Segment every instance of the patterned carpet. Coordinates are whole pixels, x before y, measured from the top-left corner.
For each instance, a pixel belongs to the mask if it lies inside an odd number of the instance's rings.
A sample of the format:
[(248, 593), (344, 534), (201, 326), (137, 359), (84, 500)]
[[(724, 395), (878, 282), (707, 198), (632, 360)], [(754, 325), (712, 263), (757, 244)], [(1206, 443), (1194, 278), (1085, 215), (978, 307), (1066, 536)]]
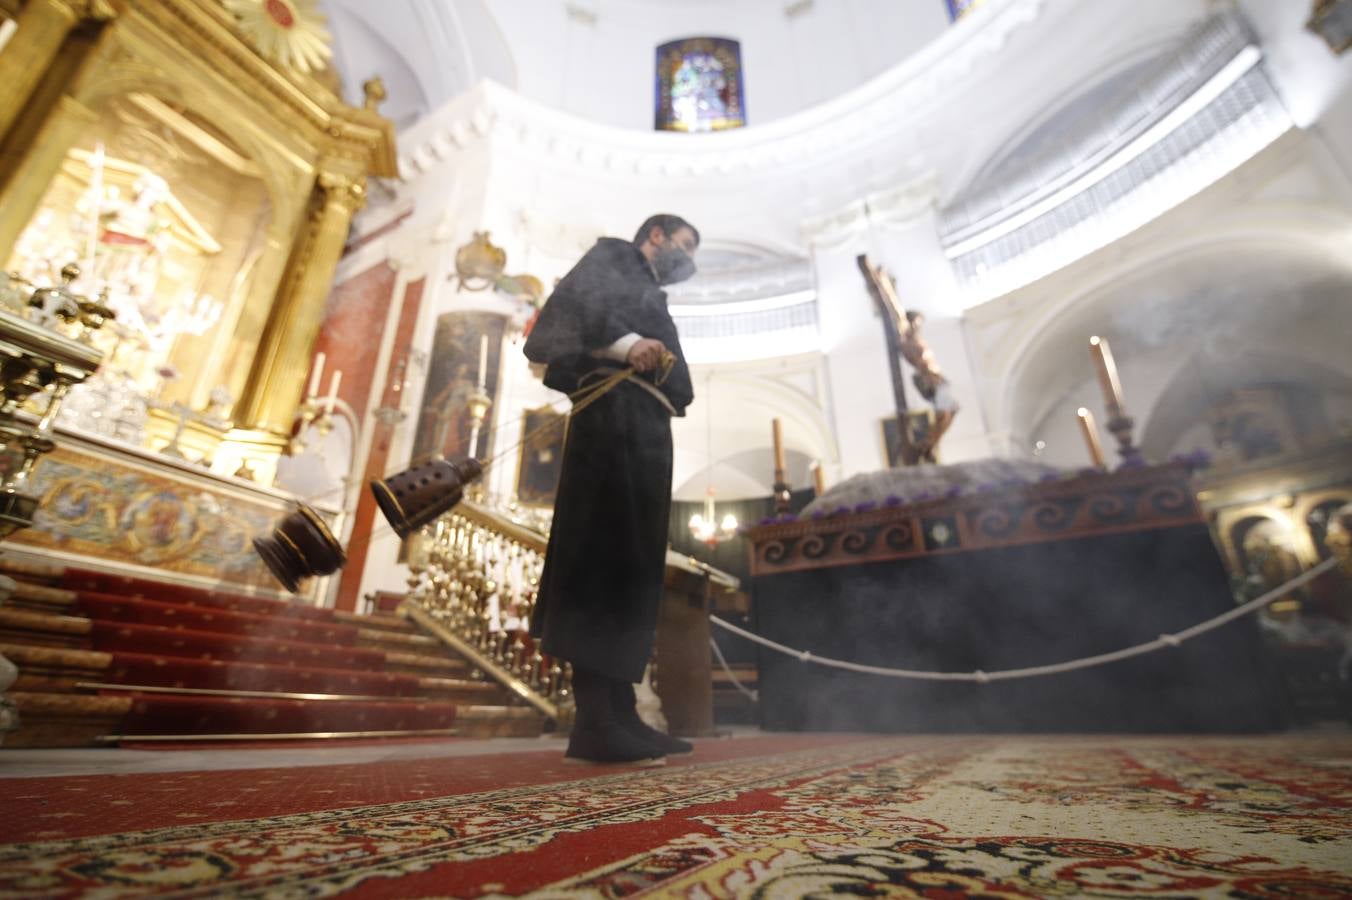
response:
[(4, 846), (0, 846), (0, 896), (23, 898), (126, 895), (316, 897), (690, 897), (1105, 897), (1352, 897), (1352, 738), (913, 738), (770, 736), (700, 743), (695, 754), (664, 769), (622, 770), (563, 766), (556, 752), (304, 768), (5, 781)]

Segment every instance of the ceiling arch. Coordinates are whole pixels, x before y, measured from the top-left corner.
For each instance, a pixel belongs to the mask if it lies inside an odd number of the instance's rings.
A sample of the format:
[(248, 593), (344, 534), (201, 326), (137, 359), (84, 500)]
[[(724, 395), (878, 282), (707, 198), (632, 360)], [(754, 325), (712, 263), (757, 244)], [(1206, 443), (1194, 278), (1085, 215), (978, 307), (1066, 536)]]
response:
[[(1009, 336), (1009, 351), (990, 378), (1001, 387), (989, 412), (993, 428), (1023, 433), (1057, 404), (1089, 360), (1085, 342), (1092, 333), (1107, 336), (1121, 362), (1127, 352), (1157, 350), (1162, 343), (1191, 335), (1217, 353), (1222, 339), (1266, 327), (1278, 334), (1293, 324), (1300, 309), (1312, 317), (1328, 313), (1327, 323), (1347, 322), (1346, 330), (1352, 331), (1352, 306), (1344, 300), (1352, 290), (1352, 263), (1342, 246), (1352, 221), (1323, 207), (1254, 205), (1247, 216), (1236, 216), (1203, 232), (1153, 240), (1092, 266), (1092, 278), (1065, 276), (1075, 286), (1019, 324), (1019, 334)], [(1315, 341), (1336, 333), (1310, 319)], [(1273, 298), (1294, 297), (1300, 302), (1285, 306)], [(1347, 355), (1333, 349), (1331, 358)]]
[[(1352, 307), (1345, 299), (1352, 291), (1352, 267), (1319, 254), (1317, 248), (1269, 239), (1232, 241), (1152, 260), (1138, 257), (1133, 268), (1068, 301), (1033, 329), (1008, 377), (1005, 403), (996, 420), (1012, 433), (1035, 435), (1056, 431), (1078, 405), (1097, 406), (1098, 394), (1086, 340), (1092, 333), (1107, 336), (1121, 370), (1129, 411), (1136, 419), (1136, 432), (1154, 459), (1169, 453), (1182, 431), (1180, 422), (1234, 389), (1266, 383), (1301, 383), (1317, 390), (1338, 391), (1352, 384), (1352, 359), (1339, 349), (1343, 334), (1352, 333)], [(1303, 359), (1348, 360), (1345, 364), (1320, 367), (1299, 365)]]

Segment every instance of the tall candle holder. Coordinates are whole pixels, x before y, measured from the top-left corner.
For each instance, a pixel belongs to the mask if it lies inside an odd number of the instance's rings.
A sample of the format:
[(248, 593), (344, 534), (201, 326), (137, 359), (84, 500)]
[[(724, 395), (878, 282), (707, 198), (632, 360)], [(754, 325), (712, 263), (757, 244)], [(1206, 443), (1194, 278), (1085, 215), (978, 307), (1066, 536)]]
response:
[(1107, 341), (1099, 336), (1092, 336), (1089, 341), (1091, 355), (1094, 360), (1108, 418), (1106, 424), (1107, 430), (1113, 434), (1118, 443), (1118, 453), (1124, 465), (1135, 466), (1144, 464), (1143, 458), (1133, 442), (1134, 419), (1126, 413), (1120, 381), (1114, 359)]
[(471, 418), (471, 427), (468, 448), (472, 456), (477, 455), (480, 433), (487, 414), (492, 405), (492, 400), (483, 388), (479, 386), (466, 399), (467, 409)]
[(1119, 410), (1117, 415), (1110, 415), (1106, 425), (1107, 430), (1113, 434), (1118, 444), (1117, 451), (1125, 466), (1135, 466), (1144, 465), (1144, 459), (1139, 450), (1133, 443), (1134, 419)]
[(773, 475), (772, 494), (774, 509), (777, 514), (783, 514), (791, 511), (791, 490), (786, 477), (786, 461), (782, 435), (782, 424), (780, 418), (773, 418), (772, 423), (772, 443), (774, 464)]
[[(83, 335), (98, 328), (111, 315), (102, 306), (74, 294), (69, 286), (79, 275), (78, 267), (68, 266), (63, 270), (64, 285), (34, 291), (22, 308), (13, 302), (0, 312), (0, 447), (12, 459), (0, 487), (0, 540), (31, 525), (41, 498), (26, 490), (39, 458), (56, 447), (49, 435), (54, 421), (69, 389), (89, 377), (100, 365), (104, 355), (88, 344), (61, 333), (63, 327), (80, 321), (82, 307), (89, 312)], [(31, 424), (19, 414), (21, 405), (36, 393), (50, 389), (51, 397), (37, 424)], [(24, 309), (25, 316), (10, 310)]]

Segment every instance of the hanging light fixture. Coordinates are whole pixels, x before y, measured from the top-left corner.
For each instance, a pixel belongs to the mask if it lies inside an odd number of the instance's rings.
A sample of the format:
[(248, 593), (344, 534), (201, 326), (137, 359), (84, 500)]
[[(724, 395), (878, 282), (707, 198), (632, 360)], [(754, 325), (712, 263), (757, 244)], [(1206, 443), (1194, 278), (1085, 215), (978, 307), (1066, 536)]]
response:
[(705, 496), (703, 512), (694, 514), (689, 521), (689, 528), (695, 538), (712, 547), (737, 535), (738, 521), (733, 513), (726, 513), (720, 522), (715, 511), (714, 489), (709, 487)]
[[(688, 526), (693, 537), (712, 548), (725, 541), (737, 536), (738, 522), (735, 516), (730, 513), (725, 514), (720, 521), (715, 508), (715, 490), (712, 484), (713, 459), (712, 454), (712, 410), (710, 409), (706, 417), (706, 456), (708, 463), (706, 471), (706, 495), (704, 501), (703, 511), (695, 513), (689, 521)], [(712, 396), (710, 388), (712, 375), (706, 377), (706, 395), (711, 406)]]

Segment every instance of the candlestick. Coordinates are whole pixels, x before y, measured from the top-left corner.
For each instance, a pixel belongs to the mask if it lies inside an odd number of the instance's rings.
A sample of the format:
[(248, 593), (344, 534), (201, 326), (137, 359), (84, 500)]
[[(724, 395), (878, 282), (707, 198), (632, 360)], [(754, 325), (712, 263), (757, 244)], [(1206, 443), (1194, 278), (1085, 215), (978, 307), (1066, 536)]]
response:
[(1077, 414), (1082, 433), (1094, 466), (1101, 469), (1106, 468), (1105, 458), (1103, 452), (1097, 427), (1092, 412), (1086, 408), (1078, 408)]
[(308, 388), (304, 399), (309, 400), (316, 397), (319, 391), (322, 375), (326, 360), (326, 355), (322, 351), (317, 353), (315, 359)]
[(481, 335), (479, 359), (478, 374), (478, 387), (482, 390), (486, 390), (487, 359), (488, 345), (488, 335)]
[(1101, 389), (1110, 419), (1124, 414), (1124, 405), (1122, 391), (1114, 359), (1107, 341), (1094, 335), (1090, 340), (1091, 354), (1094, 358)]
[(332, 414), (337, 399), (339, 386), (341, 382), (342, 374), (341, 370), (335, 370), (331, 379), (329, 392), (325, 402), (325, 410), (326, 414)]
[(820, 461), (815, 461), (813, 465), (814, 484), (816, 496), (820, 496), (824, 494), (826, 490), (824, 471)]

